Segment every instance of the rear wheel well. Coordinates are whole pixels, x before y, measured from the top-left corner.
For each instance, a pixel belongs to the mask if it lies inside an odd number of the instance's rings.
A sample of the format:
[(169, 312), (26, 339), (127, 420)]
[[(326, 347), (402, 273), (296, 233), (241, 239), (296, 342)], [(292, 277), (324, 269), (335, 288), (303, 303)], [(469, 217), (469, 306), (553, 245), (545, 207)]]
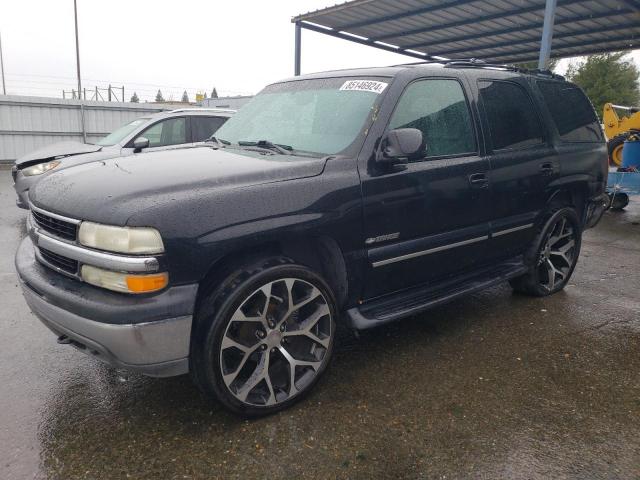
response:
[(307, 237), (268, 242), (237, 250), (229, 253), (212, 264), (203, 279), (201, 280), (196, 303), (196, 309), (203, 297), (204, 297), (223, 280), (241, 266), (261, 258), (272, 256), (282, 256), (290, 259), (296, 263), (307, 266), (322, 276), (332, 289), (339, 306), (343, 305), (347, 298), (348, 286), (346, 266), (342, 252), (335, 240), (329, 237)]
[(559, 207), (570, 206), (574, 208), (582, 225), (585, 223), (586, 207), (588, 196), (586, 189), (587, 188), (577, 185), (560, 189), (555, 191), (550, 197), (547, 203), (548, 210), (552, 210)]

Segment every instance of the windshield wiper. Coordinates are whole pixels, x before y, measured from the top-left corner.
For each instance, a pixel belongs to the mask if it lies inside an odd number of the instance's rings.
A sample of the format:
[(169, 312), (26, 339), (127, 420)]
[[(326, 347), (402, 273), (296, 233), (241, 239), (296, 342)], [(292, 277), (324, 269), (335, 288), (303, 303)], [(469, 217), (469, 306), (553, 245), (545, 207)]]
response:
[(275, 144), (270, 141), (266, 140), (260, 140), (256, 142), (254, 141), (238, 141), (238, 146), (255, 146), (261, 148), (275, 151), (283, 155), (292, 155), (293, 147), (288, 145), (279, 144)]
[(215, 135), (211, 135), (210, 137), (205, 140), (205, 142), (212, 142), (217, 144), (222, 148), (224, 148), (225, 145), (230, 145), (230, 142), (229, 142), (225, 140), (216, 138)]

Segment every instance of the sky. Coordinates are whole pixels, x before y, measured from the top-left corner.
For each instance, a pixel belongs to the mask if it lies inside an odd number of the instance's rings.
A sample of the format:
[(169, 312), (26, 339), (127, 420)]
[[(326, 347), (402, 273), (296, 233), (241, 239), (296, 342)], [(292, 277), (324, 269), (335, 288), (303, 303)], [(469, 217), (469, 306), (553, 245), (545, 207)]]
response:
[[(83, 85), (87, 90), (110, 85), (124, 87), (127, 100), (135, 90), (141, 101), (153, 100), (159, 88), (165, 99), (180, 100), (185, 89), (193, 101), (197, 91), (210, 93), (215, 86), (219, 95), (248, 95), (256, 93), (265, 85), (293, 75), (294, 51), (294, 28), (290, 17), (335, 4), (337, 0), (182, 0), (178, 2), (163, 0), (78, 0), (81, 75)], [(69, 91), (77, 87), (76, 72), (73, 0), (0, 0), (0, 31), (4, 56), (7, 94), (61, 97), (63, 90)], [(414, 59), (304, 30), (302, 34), (302, 73), (353, 67), (386, 65), (410, 62)], [(563, 61), (557, 69), (562, 73), (569, 61)], [(640, 66), (640, 50), (632, 55)]]

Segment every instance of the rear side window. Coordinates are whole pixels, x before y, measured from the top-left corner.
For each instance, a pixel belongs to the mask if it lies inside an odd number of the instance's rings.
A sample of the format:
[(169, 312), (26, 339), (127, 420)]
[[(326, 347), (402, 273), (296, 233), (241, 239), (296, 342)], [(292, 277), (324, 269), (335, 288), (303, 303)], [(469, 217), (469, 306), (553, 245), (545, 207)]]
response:
[(456, 155), (475, 152), (476, 146), (472, 121), (470, 113), (462, 87), (458, 81), (445, 79), (428, 79), (415, 82), (409, 85), (401, 97), (390, 121), (389, 129), (406, 128), (415, 128), (421, 130), (427, 145), (427, 157), (437, 156)]
[(199, 142), (204, 141), (211, 137), (227, 119), (223, 117), (214, 117), (192, 116), (191, 119), (193, 142)]
[(480, 95), (487, 119), (494, 150), (524, 148), (542, 143), (543, 138), (541, 125), (534, 104), (524, 88), (514, 83), (502, 81), (479, 81)]
[(582, 91), (574, 85), (562, 82), (538, 81), (537, 84), (544, 98), (545, 103), (550, 112), (562, 140), (566, 142), (594, 142), (601, 141), (601, 130), (592, 105)]

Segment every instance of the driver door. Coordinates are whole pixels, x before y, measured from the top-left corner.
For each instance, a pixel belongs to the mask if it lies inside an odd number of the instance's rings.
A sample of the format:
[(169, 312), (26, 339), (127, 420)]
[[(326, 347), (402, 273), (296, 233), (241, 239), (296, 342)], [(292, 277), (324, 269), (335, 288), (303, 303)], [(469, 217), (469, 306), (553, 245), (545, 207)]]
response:
[(434, 284), (446, 277), (469, 270), (482, 261), (488, 239), (490, 213), (489, 190), (489, 162), (479, 152), (474, 118), (462, 83), (455, 78), (430, 78), (413, 81), (405, 89), (391, 117), (387, 131), (397, 128), (416, 128), (422, 131), (427, 147), (424, 156), (403, 166), (384, 170), (373, 169), (362, 176), (364, 203), (365, 241), (368, 258), (368, 269), (364, 295), (366, 299), (419, 285)]

